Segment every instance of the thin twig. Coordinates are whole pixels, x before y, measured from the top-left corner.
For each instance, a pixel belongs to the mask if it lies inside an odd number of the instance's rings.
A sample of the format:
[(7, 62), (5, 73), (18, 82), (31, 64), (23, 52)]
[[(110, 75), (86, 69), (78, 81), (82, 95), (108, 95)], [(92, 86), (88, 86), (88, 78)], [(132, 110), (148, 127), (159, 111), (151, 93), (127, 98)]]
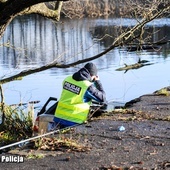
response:
[(4, 123), (5, 115), (5, 111), (4, 98), (2, 86), (1, 84), (0, 86), (1, 100), (1, 104), (2, 118), (2, 125)]

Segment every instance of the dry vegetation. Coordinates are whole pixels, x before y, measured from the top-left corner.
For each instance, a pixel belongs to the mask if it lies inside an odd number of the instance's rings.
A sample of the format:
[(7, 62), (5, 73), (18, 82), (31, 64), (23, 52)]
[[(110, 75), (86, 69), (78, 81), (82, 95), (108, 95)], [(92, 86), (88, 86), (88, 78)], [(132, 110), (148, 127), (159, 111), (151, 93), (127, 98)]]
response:
[[(140, 17), (143, 18), (150, 17), (149, 15), (153, 15), (153, 10), (156, 11), (160, 8), (162, 8), (166, 6), (164, 5), (169, 3), (168, 2), (164, 0), (147, 0), (143, 1), (139, 0), (125, 0), (127, 1), (121, 0), (120, 1), (114, 0), (99, 0), (101, 1), (91, 0), (82, 1), (74, 0), (70, 0), (68, 1), (63, 3), (63, 5), (61, 13), (65, 16), (71, 18), (77, 18), (90, 17), (94, 18), (99, 17), (103, 17), (114, 16), (138, 18)], [(148, 15), (148, 10), (150, 10), (150, 14)]]
[(70, 151), (82, 152), (89, 151), (90, 149), (90, 148), (84, 145), (77, 140), (74, 140), (74, 139), (62, 136), (63, 137), (45, 137), (40, 139), (36, 141), (35, 142), (35, 147), (36, 149), (52, 151), (57, 151), (72, 152)]
[(21, 109), (21, 107), (15, 106), (16, 107), (6, 106), (5, 104), (4, 113), (5, 111), (5, 116), (4, 121), (0, 126), (0, 146), (2, 146), (9, 143), (19, 141), (21, 140), (32, 136), (32, 124), (33, 126), (32, 117), (32, 111), (26, 112)]

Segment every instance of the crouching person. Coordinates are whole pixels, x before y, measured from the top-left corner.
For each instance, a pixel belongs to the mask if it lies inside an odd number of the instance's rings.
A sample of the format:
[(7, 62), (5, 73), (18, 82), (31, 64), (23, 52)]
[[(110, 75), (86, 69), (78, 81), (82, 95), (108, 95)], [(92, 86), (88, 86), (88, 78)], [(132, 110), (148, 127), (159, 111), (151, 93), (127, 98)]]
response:
[(72, 75), (65, 78), (63, 82), (63, 89), (57, 106), (55, 112), (54, 120), (55, 124), (62, 128), (75, 125), (84, 123), (88, 118), (91, 104), (92, 100), (94, 100), (98, 102), (106, 102), (105, 92), (100, 81), (98, 76), (97, 75), (97, 69), (95, 64), (91, 63), (87, 63), (85, 66), (78, 71)]

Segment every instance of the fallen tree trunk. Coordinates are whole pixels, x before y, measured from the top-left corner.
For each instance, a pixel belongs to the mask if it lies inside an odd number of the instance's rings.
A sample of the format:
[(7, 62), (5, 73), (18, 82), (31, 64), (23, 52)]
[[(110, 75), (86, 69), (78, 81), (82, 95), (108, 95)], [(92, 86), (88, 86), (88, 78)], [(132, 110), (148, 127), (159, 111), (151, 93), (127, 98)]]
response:
[(140, 61), (137, 63), (129, 65), (125, 64), (125, 66), (120, 68), (116, 69), (116, 71), (124, 71), (124, 69), (126, 73), (128, 70), (134, 69), (138, 69), (144, 66), (150, 65), (153, 63), (147, 63), (149, 62), (145, 60), (141, 60), (143, 61)]

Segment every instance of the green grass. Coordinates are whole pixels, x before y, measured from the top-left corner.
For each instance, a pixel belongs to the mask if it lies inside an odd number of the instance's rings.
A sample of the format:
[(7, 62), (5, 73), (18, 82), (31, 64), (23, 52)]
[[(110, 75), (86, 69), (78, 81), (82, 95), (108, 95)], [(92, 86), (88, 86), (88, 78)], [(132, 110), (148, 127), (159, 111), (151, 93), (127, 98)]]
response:
[(170, 92), (165, 88), (163, 88), (161, 89), (157, 91), (156, 90), (156, 94), (160, 95), (169, 96), (170, 94)]
[[(23, 111), (24, 110), (19, 107), (15, 107), (7, 106), (5, 105), (4, 109), (5, 117), (4, 121), (0, 126), (0, 146), (13, 142), (16, 142), (31, 136), (32, 134), (32, 128), (33, 124), (32, 119), (32, 113), (28, 111), (27, 113)], [(2, 110), (1, 111), (2, 113)]]

